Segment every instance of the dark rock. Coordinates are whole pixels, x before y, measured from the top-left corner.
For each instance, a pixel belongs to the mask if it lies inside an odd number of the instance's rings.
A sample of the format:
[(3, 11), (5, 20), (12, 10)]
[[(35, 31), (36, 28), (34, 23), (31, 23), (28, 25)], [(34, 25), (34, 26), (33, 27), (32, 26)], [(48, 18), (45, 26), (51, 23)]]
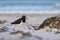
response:
[(7, 32), (8, 31), (6, 27), (2, 27), (1, 29), (0, 27), (0, 32)]
[(39, 27), (39, 28), (35, 30), (37, 30), (42, 29), (48, 26), (49, 28), (53, 28), (60, 29), (60, 19), (56, 17), (51, 17), (49, 18), (48, 18), (45, 20), (43, 22)]
[(55, 34), (60, 34), (60, 31), (56, 31), (58, 32), (55, 32)]
[(4, 20), (2, 20), (4, 21), (0, 20), (0, 24), (2, 24), (8, 21)]

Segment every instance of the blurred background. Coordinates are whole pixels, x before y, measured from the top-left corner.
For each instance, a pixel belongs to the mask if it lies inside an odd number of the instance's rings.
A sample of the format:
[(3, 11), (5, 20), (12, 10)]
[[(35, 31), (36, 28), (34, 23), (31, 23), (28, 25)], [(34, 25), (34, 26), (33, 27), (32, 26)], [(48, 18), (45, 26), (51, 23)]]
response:
[(45, 12), (45, 11), (49, 12), (54, 11), (55, 12), (59, 12), (60, 10), (60, 0), (0, 0), (0, 12), (4, 12), (9, 11), (9, 12), (14, 11), (14, 12), (25, 11), (38, 11)]

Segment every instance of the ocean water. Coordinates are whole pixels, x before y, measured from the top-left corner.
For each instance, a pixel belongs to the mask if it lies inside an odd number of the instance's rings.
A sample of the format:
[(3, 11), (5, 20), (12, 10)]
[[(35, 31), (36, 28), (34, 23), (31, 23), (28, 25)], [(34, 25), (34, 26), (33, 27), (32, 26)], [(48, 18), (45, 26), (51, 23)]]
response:
[(60, 0), (0, 0), (0, 11), (42, 11), (40, 10), (44, 11), (47, 10), (51, 11), (54, 10), (58, 10), (59, 12), (60, 8)]

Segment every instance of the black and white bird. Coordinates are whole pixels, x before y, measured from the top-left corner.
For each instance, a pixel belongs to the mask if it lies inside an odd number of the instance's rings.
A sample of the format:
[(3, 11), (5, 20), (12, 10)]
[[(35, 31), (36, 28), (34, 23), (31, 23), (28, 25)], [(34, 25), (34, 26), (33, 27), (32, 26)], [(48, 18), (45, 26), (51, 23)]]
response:
[(26, 16), (24, 14), (22, 17), (11, 23), (12, 24), (20, 24), (21, 22), (25, 23), (26, 21)]

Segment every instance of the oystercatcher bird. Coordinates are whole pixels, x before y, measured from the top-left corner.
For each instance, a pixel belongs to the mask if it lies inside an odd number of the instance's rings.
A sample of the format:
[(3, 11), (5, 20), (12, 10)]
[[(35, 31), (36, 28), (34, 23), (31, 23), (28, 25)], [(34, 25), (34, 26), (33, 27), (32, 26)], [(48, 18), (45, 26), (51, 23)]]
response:
[(12, 24), (20, 24), (21, 22), (25, 23), (26, 21), (26, 19), (28, 19), (24, 14), (22, 17), (18, 19), (11, 23)]
[(26, 16), (24, 14), (22, 17), (18, 19), (11, 23), (12, 24), (20, 24), (21, 22), (25, 23), (26, 21)]

